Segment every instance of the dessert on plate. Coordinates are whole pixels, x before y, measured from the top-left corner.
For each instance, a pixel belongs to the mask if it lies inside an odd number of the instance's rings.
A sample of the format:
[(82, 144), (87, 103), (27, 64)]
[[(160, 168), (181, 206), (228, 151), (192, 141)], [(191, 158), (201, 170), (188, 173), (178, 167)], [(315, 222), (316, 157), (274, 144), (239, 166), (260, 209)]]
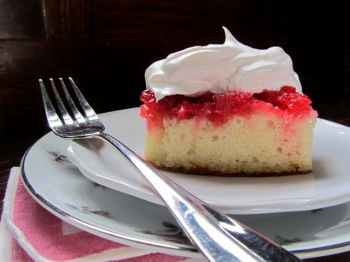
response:
[(225, 43), (191, 47), (169, 55), (166, 59), (155, 62), (146, 71), (145, 76), (147, 89), (142, 92), (141, 116), (145, 118), (147, 123), (147, 130), (145, 144), (145, 159), (157, 167), (186, 173), (228, 176), (267, 176), (309, 173), (312, 169), (312, 157), (311, 153), (313, 133), (317, 113), (311, 106), (311, 100), (303, 93), (298, 76), (294, 71), (291, 58), (279, 47), (272, 47), (265, 50), (255, 49), (238, 42), (225, 27)]

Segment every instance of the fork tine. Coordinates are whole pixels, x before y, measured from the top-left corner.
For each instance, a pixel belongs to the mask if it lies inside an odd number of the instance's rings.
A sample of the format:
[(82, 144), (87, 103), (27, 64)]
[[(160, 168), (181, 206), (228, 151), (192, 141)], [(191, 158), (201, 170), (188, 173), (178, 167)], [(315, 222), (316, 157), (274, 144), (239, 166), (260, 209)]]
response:
[(54, 93), (56, 100), (58, 104), (58, 107), (61, 113), (63, 120), (65, 124), (70, 125), (74, 123), (74, 121), (69, 114), (69, 113), (66, 108), (58, 92), (54, 82), (52, 78), (49, 79)]
[(54, 127), (61, 126), (62, 124), (62, 122), (59, 117), (55, 109), (47, 92), (46, 88), (42, 79), (39, 79), (39, 84), (42, 96), (42, 98), (46, 115), (49, 125), (53, 130)]
[(59, 78), (60, 83), (65, 95), (69, 105), (73, 113), (75, 118), (78, 122), (78, 123), (82, 123), (85, 122), (84, 118), (80, 112), (79, 111), (75, 104), (75, 103), (70, 95), (62, 78)]
[(90, 120), (97, 120), (98, 118), (97, 114), (96, 114), (83, 95), (77, 86), (74, 81), (70, 76), (69, 78), (69, 82), (70, 82), (77, 97), (79, 101), (80, 105), (84, 111), (85, 116)]

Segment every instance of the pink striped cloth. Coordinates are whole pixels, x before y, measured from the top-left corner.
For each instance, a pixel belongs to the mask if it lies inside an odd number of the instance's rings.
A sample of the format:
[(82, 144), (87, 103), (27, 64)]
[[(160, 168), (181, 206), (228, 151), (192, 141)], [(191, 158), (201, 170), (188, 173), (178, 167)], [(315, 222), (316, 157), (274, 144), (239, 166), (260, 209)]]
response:
[(35, 202), (25, 189), (20, 178), (20, 169), (16, 167), (11, 170), (6, 192), (0, 226), (0, 261), (6, 262), (21, 261), (69, 261), (73, 262), (94, 261), (118, 261), (129, 262), (184, 261), (188, 262), (200, 260), (157, 253), (116, 243), (96, 236), (76, 228), (64, 222), (51, 214)]

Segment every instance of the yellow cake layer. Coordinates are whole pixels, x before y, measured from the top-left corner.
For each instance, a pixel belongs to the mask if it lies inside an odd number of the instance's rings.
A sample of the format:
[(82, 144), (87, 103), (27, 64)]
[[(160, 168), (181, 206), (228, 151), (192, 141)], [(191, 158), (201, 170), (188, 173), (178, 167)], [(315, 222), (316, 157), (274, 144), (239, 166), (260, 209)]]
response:
[(226, 175), (260, 175), (306, 173), (312, 171), (312, 160), (311, 153), (313, 129), (317, 117), (294, 119), (289, 116), (282, 117), (271, 113), (253, 114), (249, 117), (237, 116), (233, 117), (223, 125), (218, 126), (205, 118), (198, 120), (163, 119), (163, 128), (148, 128), (145, 146), (145, 159), (158, 167), (168, 169), (201, 174)]

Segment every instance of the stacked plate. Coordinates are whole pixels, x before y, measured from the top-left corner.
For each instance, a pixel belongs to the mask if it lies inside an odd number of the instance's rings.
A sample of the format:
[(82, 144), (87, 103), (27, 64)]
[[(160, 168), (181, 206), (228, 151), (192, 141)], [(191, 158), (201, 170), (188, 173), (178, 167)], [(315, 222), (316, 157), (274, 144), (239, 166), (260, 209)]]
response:
[[(22, 161), (23, 180), (27, 189), (42, 206), (65, 221), (91, 233), (113, 241), (170, 254), (193, 257), (201, 257), (183, 233), (167, 209), (127, 161), (111, 146), (100, 140), (85, 140), (75, 141), (65, 140), (49, 133), (36, 142), (28, 151)], [(198, 176), (164, 172), (186, 189), (208, 203), (271, 238), (301, 258), (309, 258), (333, 254), (350, 250), (350, 164), (347, 159), (350, 154), (350, 128), (318, 118), (315, 130), (313, 151), (314, 171), (309, 175), (262, 178), (230, 178)], [(143, 152), (145, 126), (136, 108), (103, 114), (101, 118), (106, 126), (107, 132), (119, 139), (142, 156)]]

